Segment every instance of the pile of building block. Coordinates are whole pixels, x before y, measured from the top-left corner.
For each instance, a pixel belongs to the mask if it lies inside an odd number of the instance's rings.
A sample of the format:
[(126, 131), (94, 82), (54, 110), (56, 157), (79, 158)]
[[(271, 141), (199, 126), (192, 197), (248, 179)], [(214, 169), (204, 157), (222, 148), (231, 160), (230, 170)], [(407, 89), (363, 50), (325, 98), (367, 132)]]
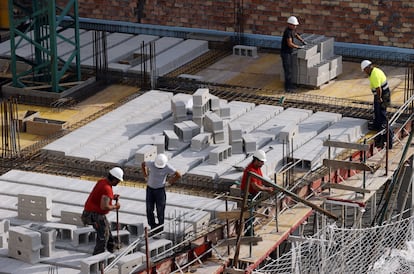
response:
[[(315, 87), (319, 87), (340, 75), (342, 72), (342, 56), (334, 55), (334, 38), (321, 35), (309, 34), (304, 34), (300, 36), (307, 42), (303, 49), (298, 49), (293, 56), (292, 81), (297, 84)], [(284, 77), (281, 73), (281, 80), (284, 81)], [(296, 44), (300, 45), (300, 42), (296, 41)]]
[(51, 256), (55, 246), (56, 234), (55, 230), (31, 224), (29, 228), (21, 226), (14, 227), (10, 227), (9, 232), (8, 255), (13, 258), (32, 264), (40, 262), (41, 256), (49, 257)]

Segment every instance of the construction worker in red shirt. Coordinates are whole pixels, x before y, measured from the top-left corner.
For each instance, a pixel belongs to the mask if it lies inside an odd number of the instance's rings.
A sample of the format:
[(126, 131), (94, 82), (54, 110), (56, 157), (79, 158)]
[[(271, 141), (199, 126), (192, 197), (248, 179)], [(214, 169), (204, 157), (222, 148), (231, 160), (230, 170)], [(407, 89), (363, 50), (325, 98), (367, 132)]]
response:
[[(242, 192), (245, 192), (246, 190), (248, 175), (249, 170), (250, 172), (258, 174), (258, 175), (263, 176), (262, 173), (261, 168), (267, 160), (265, 152), (262, 150), (258, 150), (254, 153), (252, 162), (245, 168), (241, 182), (241, 188)], [(249, 194), (254, 196), (255, 195), (260, 191), (271, 192), (274, 190), (272, 187), (267, 187), (263, 185), (261, 180), (255, 177), (251, 176), (250, 179)]]
[[(253, 176), (251, 176), (247, 173), (251, 172), (263, 177), (262, 173), (261, 168), (267, 160), (265, 152), (262, 150), (257, 150), (253, 155), (253, 159), (251, 163), (245, 168), (241, 182), (241, 191), (244, 196), (247, 186), (247, 181), (249, 177), (250, 177), (249, 193), (248, 198), (250, 202), (259, 192), (266, 192), (270, 193), (274, 191), (274, 187), (268, 187), (263, 185), (262, 180), (259, 179)], [(251, 216), (245, 223), (245, 236), (254, 236), (253, 224), (254, 222), (254, 217)], [(251, 214), (252, 212), (253, 208), (251, 208)]]
[[(124, 173), (122, 169), (118, 167), (113, 167), (108, 173), (107, 177), (99, 180), (94, 187), (85, 204), (83, 213), (82, 214), (82, 220), (85, 225), (92, 225), (96, 232), (96, 244), (93, 253), (93, 255), (105, 252), (105, 249), (113, 254), (114, 250), (114, 240), (111, 232), (110, 225), (106, 217), (106, 214), (113, 210), (119, 210), (120, 206), (118, 201), (119, 195), (113, 193), (112, 187), (117, 185), (121, 181), (123, 181), (123, 175)], [(113, 204), (112, 200), (116, 200), (116, 204)]]

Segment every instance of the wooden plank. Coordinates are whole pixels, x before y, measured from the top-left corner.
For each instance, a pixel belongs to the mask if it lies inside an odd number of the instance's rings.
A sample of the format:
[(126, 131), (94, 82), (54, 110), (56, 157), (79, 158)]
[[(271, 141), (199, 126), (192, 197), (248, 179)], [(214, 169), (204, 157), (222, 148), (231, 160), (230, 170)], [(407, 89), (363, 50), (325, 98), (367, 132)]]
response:
[(245, 272), (245, 270), (239, 269), (230, 268), (226, 268), (224, 271), (225, 274), (244, 274)]
[(336, 160), (324, 159), (323, 161), (323, 165), (329, 167), (336, 169), (348, 169), (368, 171), (372, 172), (373, 170), (373, 168), (364, 163), (357, 162), (353, 162), (340, 160)]
[[(235, 211), (220, 212), (216, 212), (216, 215), (218, 219), (223, 220), (229, 219), (230, 220), (239, 219), (240, 217), (240, 210), (233, 210)], [(250, 217), (250, 213), (247, 211), (245, 211), (243, 216), (244, 218), (248, 218)]]
[[(263, 240), (262, 237), (254, 236), (245, 236), (241, 237), (241, 244), (244, 244), (257, 243)], [(217, 242), (217, 246), (229, 245), (233, 245), (232, 246), (236, 244), (237, 238), (235, 237), (231, 238), (224, 239), (218, 243)]]
[[(227, 219), (232, 220), (239, 219), (240, 217), (240, 210), (235, 210), (231, 211), (223, 212), (218, 212), (216, 213), (217, 218), (221, 220), (225, 220)], [(254, 217), (259, 217), (268, 218), (269, 216), (265, 214), (258, 212), (255, 211), (253, 214)], [(246, 218), (250, 218), (250, 213), (251, 212), (247, 211), (243, 213), (243, 218), (248, 219)]]
[(325, 140), (323, 143), (324, 146), (336, 147), (348, 149), (353, 149), (361, 151), (369, 151), (370, 147), (370, 145), (366, 144), (362, 144), (343, 142), (341, 141)]
[(370, 190), (352, 186), (343, 184), (344, 183), (338, 184), (340, 183), (331, 184), (333, 183), (329, 183), (325, 185), (324, 188), (333, 188), (347, 190), (353, 191), (359, 193), (368, 193), (372, 192)]

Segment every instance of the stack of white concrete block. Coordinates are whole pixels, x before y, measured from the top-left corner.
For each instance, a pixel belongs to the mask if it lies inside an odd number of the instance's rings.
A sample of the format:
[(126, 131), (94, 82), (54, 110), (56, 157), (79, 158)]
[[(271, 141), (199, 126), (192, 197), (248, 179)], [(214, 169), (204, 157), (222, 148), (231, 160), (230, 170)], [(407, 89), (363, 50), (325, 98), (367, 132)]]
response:
[(210, 102), (211, 110), (223, 119), (230, 119), (231, 114), (230, 111), (230, 107), (228, 104), (227, 100), (221, 99), (213, 95), (210, 95)]
[(171, 100), (171, 109), (173, 116), (174, 122), (181, 122), (189, 119), (187, 115), (188, 111), (188, 99), (182, 96), (178, 96), (174, 96)]
[[(297, 54), (294, 55), (292, 74), (292, 80), (294, 83), (308, 86), (319, 87), (340, 75), (342, 72), (342, 56), (334, 55), (334, 38), (321, 35), (307, 34), (303, 34), (302, 37), (308, 44), (302, 49), (297, 50)], [(283, 80), (284, 75), (281, 75), (282, 79)], [(300, 42), (296, 43), (300, 45)]]
[(52, 220), (52, 202), (49, 196), (39, 196), (23, 194), (18, 194), (18, 218), (27, 220), (31, 220), (41, 222), (46, 222)]
[(212, 132), (213, 134), (214, 143), (217, 144), (225, 143), (224, 132), (224, 123), (223, 119), (213, 112), (210, 112), (205, 115), (204, 124), (203, 122), (205, 132)]
[(243, 146), (242, 129), (239, 123), (230, 123), (228, 124), (229, 132), (229, 142), (232, 148), (232, 153), (238, 154), (242, 154), (244, 151)]
[(189, 120), (178, 123), (174, 123), (174, 131), (178, 137), (178, 138), (184, 142), (191, 142), (191, 139), (195, 136), (199, 134), (201, 130), (199, 125), (194, 122), (190, 120)]
[(192, 109), (193, 115), (193, 121), (201, 127), (202, 125), (203, 127), (203, 118), (206, 112), (210, 111), (210, 96), (209, 89), (205, 88), (199, 88), (193, 95), (193, 105)]

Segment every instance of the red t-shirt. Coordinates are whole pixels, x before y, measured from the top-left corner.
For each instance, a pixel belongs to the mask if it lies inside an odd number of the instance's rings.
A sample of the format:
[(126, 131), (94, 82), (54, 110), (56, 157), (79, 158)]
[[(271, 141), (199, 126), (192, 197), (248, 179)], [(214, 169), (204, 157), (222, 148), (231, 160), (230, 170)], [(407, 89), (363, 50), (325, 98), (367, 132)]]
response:
[(85, 204), (85, 209), (86, 211), (95, 212), (101, 214), (106, 214), (110, 211), (108, 210), (101, 210), (100, 205), (101, 199), (103, 195), (108, 196), (111, 200), (112, 201), (114, 195), (113, 194), (112, 186), (109, 181), (105, 178), (104, 179), (100, 179), (96, 184), (89, 196)]
[[(244, 191), (246, 187), (248, 174), (249, 171), (257, 174), (258, 175), (263, 176), (260, 167), (255, 167), (252, 161), (245, 169), (243, 173), (243, 176), (241, 182), (241, 190)], [(249, 191), (250, 194), (254, 194), (254, 195), (258, 193), (259, 192), (255, 190), (252, 185), (255, 183), (260, 186), (262, 185), (262, 181), (256, 177), (250, 176), (250, 180)]]

